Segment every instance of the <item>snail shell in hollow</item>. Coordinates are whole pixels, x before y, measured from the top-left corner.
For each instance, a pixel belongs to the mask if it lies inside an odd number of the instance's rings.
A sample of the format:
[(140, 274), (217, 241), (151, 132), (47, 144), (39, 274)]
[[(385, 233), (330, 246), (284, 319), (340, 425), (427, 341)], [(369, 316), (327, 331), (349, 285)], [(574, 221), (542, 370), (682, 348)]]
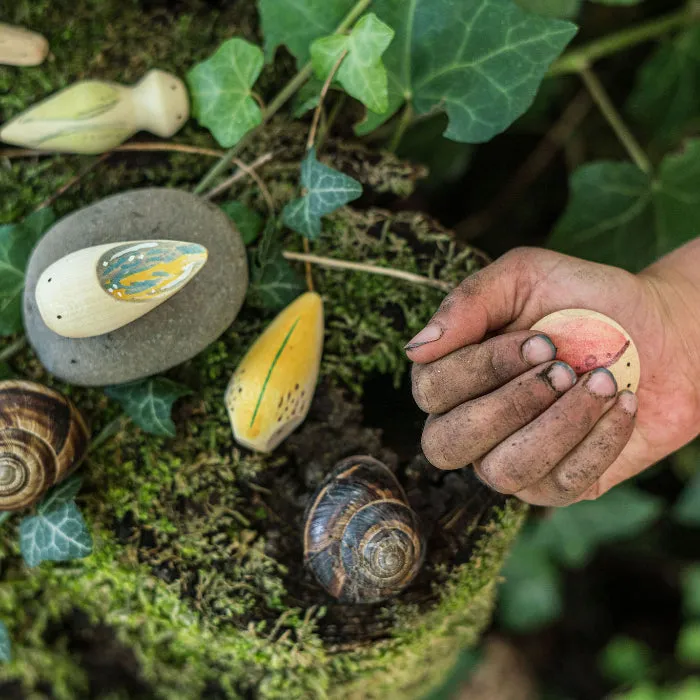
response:
[(52, 331), (64, 337), (77, 338), (91, 337), (104, 334), (122, 327), (144, 315), (166, 301), (190, 282), (207, 261), (207, 249), (199, 244), (169, 240), (144, 240), (100, 245), (82, 249), (63, 257), (46, 268), (37, 282), (35, 294), (38, 309), (44, 322)]
[(46, 490), (69, 475), (79, 464), (86, 452), (89, 436), (86, 426), (76, 407), (60, 393), (38, 384), (26, 381), (1, 381), (0, 386), (0, 511), (11, 511), (27, 507), (38, 501)]
[(349, 603), (369, 603), (378, 602), (397, 594), (414, 579), (423, 562), (426, 546), (418, 518), (407, 502), (405, 493), (391, 470), (378, 460), (368, 456), (354, 456), (340, 462), (318, 489), (307, 512), (304, 539), (305, 562), (322, 586), (339, 601)]

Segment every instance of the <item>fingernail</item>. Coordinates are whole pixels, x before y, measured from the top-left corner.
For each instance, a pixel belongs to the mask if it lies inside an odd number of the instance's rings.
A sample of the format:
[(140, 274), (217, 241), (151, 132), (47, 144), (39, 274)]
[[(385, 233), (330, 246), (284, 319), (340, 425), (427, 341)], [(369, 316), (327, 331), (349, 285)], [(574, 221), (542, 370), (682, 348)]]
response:
[(528, 338), (521, 347), (522, 358), (528, 363), (532, 365), (540, 364), (554, 359), (556, 355), (557, 350), (553, 342), (544, 333)]
[(638, 407), (638, 400), (636, 395), (629, 391), (623, 391), (618, 398), (619, 405), (623, 410), (632, 416), (636, 415)]
[(411, 340), (404, 348), (406, 350), (411, 350), (435, 341), (441, 338), (443, 334), (443, 330), (438, 324), (430, 323)]
[(586, 387), (589, 392), (598, 397), (609, 398), (613, 396), (617, 393), (617, 384), (615, 379), (611, 372), (605, 368), (599, 368), (593, 371), (586, 383)]
[(564, 392), (571, 388), (577, 381), (577, 377), (573, 369), (567, 364), (563, 362), (555, 362), (546, 372), (547, 379), (554, 390), (558, 392)]

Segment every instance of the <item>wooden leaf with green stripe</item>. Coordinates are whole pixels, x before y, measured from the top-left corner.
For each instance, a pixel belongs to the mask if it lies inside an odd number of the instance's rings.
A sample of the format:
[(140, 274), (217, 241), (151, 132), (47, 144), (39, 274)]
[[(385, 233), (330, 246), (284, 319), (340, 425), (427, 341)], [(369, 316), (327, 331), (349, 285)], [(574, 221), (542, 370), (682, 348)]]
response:
[(262, 452), (271, 452), (303, 422), (308, 412), (317, 382), (323, 345), (324, 322), (322, 298), (312, 291), (300, 296), (280, 313), (251, 347), (234, 373), (226, 392), (226, 404), (236, 441), (245, 447)]

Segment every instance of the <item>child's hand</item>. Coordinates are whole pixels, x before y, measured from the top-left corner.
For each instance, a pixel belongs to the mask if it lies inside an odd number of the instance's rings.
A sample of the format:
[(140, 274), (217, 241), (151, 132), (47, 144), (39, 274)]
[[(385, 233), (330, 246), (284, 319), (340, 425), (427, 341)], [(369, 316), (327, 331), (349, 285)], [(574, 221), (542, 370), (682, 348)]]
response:
[[(685, 444), (700, 431), (700, 277), (689, 277), (682, 250), (692, 249), (697, 261), (700, 246), (695, 241), (637, 276), (616, 268), (595, 264), (540, 249), (516, 249), (465, 281), (446, 298), (427, 326), (406, 347), (413, 362), (413, 395), (418, 404), (429, 416), (421, 441), (427, 459), (441, 469), (456, 469), (472, 463), (481, 479), (496, 490), (537, 505), (565, 505), (584, 498), (593, 499)], [(577, 378), (568, 365), (553, 361), (555, 347), (535, 331), (526, 330), (547, 314), (564, 308), (586, 308), (606, 314), (623, 326), (634, 340), (640, 355), (641, 375), (638, 397), (617, 387), (611, 373), (601, 368)]]

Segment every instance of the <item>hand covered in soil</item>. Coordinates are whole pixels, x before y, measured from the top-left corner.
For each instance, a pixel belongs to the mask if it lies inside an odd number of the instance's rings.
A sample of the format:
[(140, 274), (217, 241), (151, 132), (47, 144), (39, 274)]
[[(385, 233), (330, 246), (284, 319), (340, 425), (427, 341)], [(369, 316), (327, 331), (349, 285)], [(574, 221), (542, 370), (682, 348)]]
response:
[[(566, 505), (582, 499), (594, 499), (689, 442), (700, 430), (700, 241), (696, 239), (637, 275), (540, 249), (516, 249), (467, 279), (447, 296), (429, 323), (405, 348), (413, 363), (413, 395), (420, 408), (429, 414), (421, 444), (428, 461), (442, 469), (457, 469), (472, 463), (479, 477), (492, 488), (536, 505)], [(554, 360), (556, 349), (546, 336), (527, 329), (549, 313), (566, 308), (584, 308), (598, 311), (618, 321), (634, 339), (641, 359), (641, 379), (638, 394), (619, 390), (609, 370), (598, 369), (578, 377), (568, 365)]]

